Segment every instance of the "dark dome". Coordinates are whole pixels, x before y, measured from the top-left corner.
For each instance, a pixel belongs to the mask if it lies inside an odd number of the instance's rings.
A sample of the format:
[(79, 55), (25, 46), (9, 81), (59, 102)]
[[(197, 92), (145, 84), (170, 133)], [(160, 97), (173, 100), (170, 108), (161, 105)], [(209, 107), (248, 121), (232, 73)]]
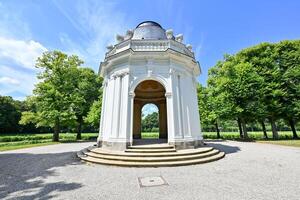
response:
[(135, 40), (151, 39), (156, 40), (162, 40), (167, 39), (165, 31), (161, 26), (161, 25), (153, 21), (145, 21), (139, 24), (138, 25), (135, 30), (134, 30), (132, 39)]
[(136, 28), (140, 27), (149, 26), (157, 26), (161, 28), (162, 28), (161, 25), (156, 22), (152, 21), (143, 21), (145, 22), (140, 22), (142, 23), (138, 24)]

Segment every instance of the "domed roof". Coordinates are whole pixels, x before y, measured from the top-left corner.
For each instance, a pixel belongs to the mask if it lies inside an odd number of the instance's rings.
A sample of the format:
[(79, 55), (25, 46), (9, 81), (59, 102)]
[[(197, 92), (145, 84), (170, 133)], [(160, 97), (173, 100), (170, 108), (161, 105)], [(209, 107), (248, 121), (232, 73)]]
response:
[(161, 26), (161, 25), (153, 21), (144, 21), (137, 26), (133, 33), (133, 35), (132, 39), (135, 40), (149, 39), (158, 40), (162, 40), (167, 39), (165, 31)]

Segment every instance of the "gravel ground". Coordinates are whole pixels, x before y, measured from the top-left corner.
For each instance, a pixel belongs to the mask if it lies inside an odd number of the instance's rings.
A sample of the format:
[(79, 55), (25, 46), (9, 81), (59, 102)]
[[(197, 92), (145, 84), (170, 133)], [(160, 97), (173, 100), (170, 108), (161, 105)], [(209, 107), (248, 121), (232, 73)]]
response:
[[(204, 199), (228, 199), (232, 200), (257, 199), (277, 199), (300, 200), (300, 148), (287, 147), (267, 144), (226, 141), (208, 141), (209, 145), (213, 146), (227, 153), (225, 158), (215, 162), (190, 166), (165, 168), (127, 168), (89, 164), (79, 161), (75, 152), (94, 143), (82, 143), (51, 145), (20, 150), (8, 151), (0, 153), (0, 199), (117, 199), (169, 199), (184, 200), (193, 199), (197, 200)], [(154, 176), (162, 176), (168, 184), (154, 187), (140, 187), (138, 177), (152, 177)]]

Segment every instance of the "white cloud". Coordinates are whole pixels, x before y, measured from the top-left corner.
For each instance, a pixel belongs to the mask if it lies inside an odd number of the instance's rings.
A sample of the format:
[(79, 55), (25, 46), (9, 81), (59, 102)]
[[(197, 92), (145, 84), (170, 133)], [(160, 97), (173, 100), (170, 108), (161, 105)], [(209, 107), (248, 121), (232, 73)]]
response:
[(2, 37), (0, 35), (0, 59), (8, 59), (13, 61), (21, 66), (26, 68), (33, 69), (35, 64), (36, 59), (43, 53), (41, 52), (47, 51), (47, 50), (43, 45), (38, 42), (32, 40), (26, 41)]
[(0, 83), (3, 84), (18, 85), (21, 83), (16, 79), (9, 77), (0, 77)]
[[(26, 95), (31, 95), (34, 88), (34, 86), (38, 81), (36, 77), (36, 73), (35, 71), (29, 72), (23, 72), (19, 70), (15, 67), (11, 67), (3, 65), (0, 65), (0, 94), (3, 95), (9, 95), (21, 100), (24, 99)], [(7, 84), (10, 82), (12, 84)]]
[(118, 8), (118, 4), (108, 1), (74, 1), (74, 7), (62, 7), (59, 1), (54, 1), (55, 5), (66, 18), (81, 35), (83, 37), (81, 41), (72, 41), (69, 36), (65, 33), (61, 34), (60, 37), (61, 42), (65, 47), (67, 52), (73, 52), (77, 54), (84, 59), (86, 63), (95, 69), (98, 69), (98, 64), (104, 57), (106, 50), (106, 46), (115, 42), (115, 34), (125, 34), (126, 30), (129, 26), (128, 25), (128, 18), (125, 13), (121, 12)]

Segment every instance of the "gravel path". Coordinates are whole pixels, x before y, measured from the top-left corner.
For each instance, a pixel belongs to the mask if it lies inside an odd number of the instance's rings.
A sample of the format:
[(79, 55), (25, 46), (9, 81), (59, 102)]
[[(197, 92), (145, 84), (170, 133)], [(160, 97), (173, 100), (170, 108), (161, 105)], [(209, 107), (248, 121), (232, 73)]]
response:
[[(228, 153), (225, 158), (211, 163), (183, 167), (159, 168), (127, 168), (89, 164), (79, 161), (74, 154), (79, 150), (94, 143), (61, 144), (4, 152), (0, 153), (0, 199), (99, 199), (161, 199), (184, 200), (193, 199), (197, 200), (222, 199), (238, 200), (251, 199), (255, 200), (262, 199), (277, 199), (300, 200), (300, 148), (286, 147), (267, 144), (226, 141), (213, 141), (208, 144)], [(139, 187), (138, 177), (152, 177), (155, 176), (162, 176), (168, 184), (154, 187)]]

